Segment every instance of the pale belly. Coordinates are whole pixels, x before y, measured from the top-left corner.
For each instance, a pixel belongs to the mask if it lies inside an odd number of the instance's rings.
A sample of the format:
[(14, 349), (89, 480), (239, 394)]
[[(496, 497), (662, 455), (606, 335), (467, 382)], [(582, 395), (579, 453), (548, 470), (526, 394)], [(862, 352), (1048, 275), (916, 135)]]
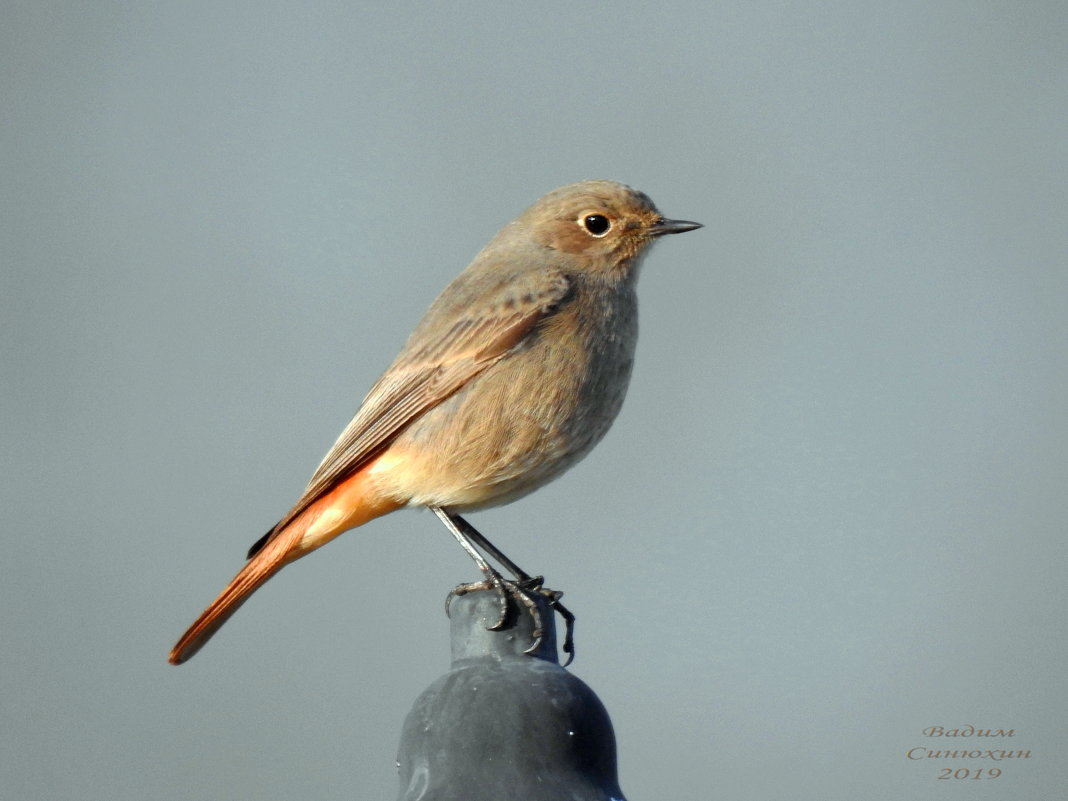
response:
[(510, 502), (553, 480), (584, 457), (605, 434), (621, 408), (630, 375), (636, 338), (636, 310), (613, 320), (601, 316), (601, 326), (584, 326), (565, 313), (553, 321), (557, 329), (487, 369), (458, 393), (422, 416), (399, 435), (375, 467), (376, 483), (392, 496), (411, 505), (445, 506), (461, 512)]

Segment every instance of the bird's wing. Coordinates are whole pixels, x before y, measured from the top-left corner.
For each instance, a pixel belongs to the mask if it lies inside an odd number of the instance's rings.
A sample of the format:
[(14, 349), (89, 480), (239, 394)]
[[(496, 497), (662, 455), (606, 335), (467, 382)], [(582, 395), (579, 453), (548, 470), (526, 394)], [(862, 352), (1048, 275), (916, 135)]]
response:
[[(458, 391), (470, 380), (508, 354), (526, 338), (541, 320), (550, 315), (571, 289), (566, 275), (551, 270), (517, 276), (513, 274), (496, 282), (496, 288), (482, 286), (477, 302), (467, 307), (436, 301), (395, 361), (368, 393), (360, 408), (316, 470), (301, 498), (280, 522), (249, 553), (258, 551), (272, 536), (340, 481), (371, 459), (408, 424)], [(462, 298), (466, 293), (459, 291), (452, 296)]]

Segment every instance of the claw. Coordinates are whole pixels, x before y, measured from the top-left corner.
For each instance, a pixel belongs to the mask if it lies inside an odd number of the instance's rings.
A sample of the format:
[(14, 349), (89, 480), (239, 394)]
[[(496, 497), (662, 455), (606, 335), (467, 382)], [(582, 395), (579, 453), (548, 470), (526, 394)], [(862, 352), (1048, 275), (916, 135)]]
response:
[[(559, 600), (564, 593), (545, 588), (543, 575), (531, 576), (523, 571), (462, 517), (441, 507), (431, 507), (483, 573), (485, 579), (479, 583), (458, 585), (447, 597), (445, 607), (447, 616), (453, 597), (475, 591), (493, 588), (497, 591), (500, 607), (498, 619), (488, 630), (499, 631), (506, 628), (511, 611), (509, 597), (526, 609), (533, 621), (532, 642), (523, 653), (532, 654), (538, 650), (544, 638), (544, 623), (541, 611), (535, 599), (536, 593), (546, 598), (551, 608), (565, 620), (566, 628), (563, 650), (567, 657), (565, 667), (573, 661), (575, 653), (574, 636), (575, 617)], [(515, 580), (504, 579), (476, 549), (475, 543), (503, 565), (515, 576)]]
[(450, 612), (452, 598), (474, 592), (492, 589), (494, 585), (489, 580), (484, 581), (459, 585), (449, 592), (446, 598), (445, 605), (445, 611), (447, 616), (451, 617)]
[(554, 611), (562, 616), (565, 622), (565, 636), (562, 648), (567, 657), (563, 665), (565, 667), (569, 666), (574, 659), (575, 655), (574, 636), (575, 616), (563, 604), (559, 603), (559, 599), (563, 594), (562, 592), (552, 591), (545, 591), (552, 595), (550, 604)]
[(553, 592), (551, 591), (543, 591), (544, 577), (540, 575), (536, 576), (526, 576), (517, 580), (517, 582), (523, 589), (535, 592)]

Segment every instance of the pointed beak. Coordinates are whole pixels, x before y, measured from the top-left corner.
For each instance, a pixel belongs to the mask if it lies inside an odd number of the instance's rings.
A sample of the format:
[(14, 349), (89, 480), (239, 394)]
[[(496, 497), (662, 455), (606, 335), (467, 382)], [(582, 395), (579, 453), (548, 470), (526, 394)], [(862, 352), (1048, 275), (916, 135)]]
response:
[(648, 229), (649, 234), (656, 237), (669, 234), (676, 234), (691, 231), (703, 227), (701, 223), (681, 220), (662, 219)]

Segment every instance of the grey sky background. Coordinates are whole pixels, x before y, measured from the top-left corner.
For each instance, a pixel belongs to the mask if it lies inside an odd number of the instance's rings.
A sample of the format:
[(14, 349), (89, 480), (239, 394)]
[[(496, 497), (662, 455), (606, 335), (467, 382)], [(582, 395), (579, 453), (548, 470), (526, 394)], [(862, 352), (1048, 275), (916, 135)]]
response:
[[(272, 580), (188, 666), (164, 664), (172, 642), (240, 566), (245, 549), (283, 513), (430, 301), (499, 227), (547, 190), (586, 177), (616, 178), (648, 192), (666, 215), (705, 222), (705, 230), (659, 243), (641, 277), (642, 335), (631, 392), (613, 432), (583, 464), (535, 496), (471, 519), (524, 567), (545, 574), (579, 616), (577, 674), (600, 695), (616, 723), (622, 787), (629, 799), (927, 800), (959, 796), (961, 780), (937, 780), (941, 767), (1002, 768), (999, 779), (967, 780), (970, 799), (1050, 800), (1067, 785), (1065, 718), (1068, 401), (1068, 6), (1058, 2), (713, 2), (665, 4), (60, 3), (32, 1), (0, 7), (0, 169), (4, 551), (0, 568), (0, 795), (13, 799), (391, 799), (397, 794), (394, 758), (402, 721), (416, 696), (449, 666), (444, 594), (477, 574), (430, 513), (401, 512), (345, 536)], [(1029, 760), (907, 760), (914, 747), (1029, 749)], [(926, 739), (931, 726), (1015, 729), (1013, 738)]]

